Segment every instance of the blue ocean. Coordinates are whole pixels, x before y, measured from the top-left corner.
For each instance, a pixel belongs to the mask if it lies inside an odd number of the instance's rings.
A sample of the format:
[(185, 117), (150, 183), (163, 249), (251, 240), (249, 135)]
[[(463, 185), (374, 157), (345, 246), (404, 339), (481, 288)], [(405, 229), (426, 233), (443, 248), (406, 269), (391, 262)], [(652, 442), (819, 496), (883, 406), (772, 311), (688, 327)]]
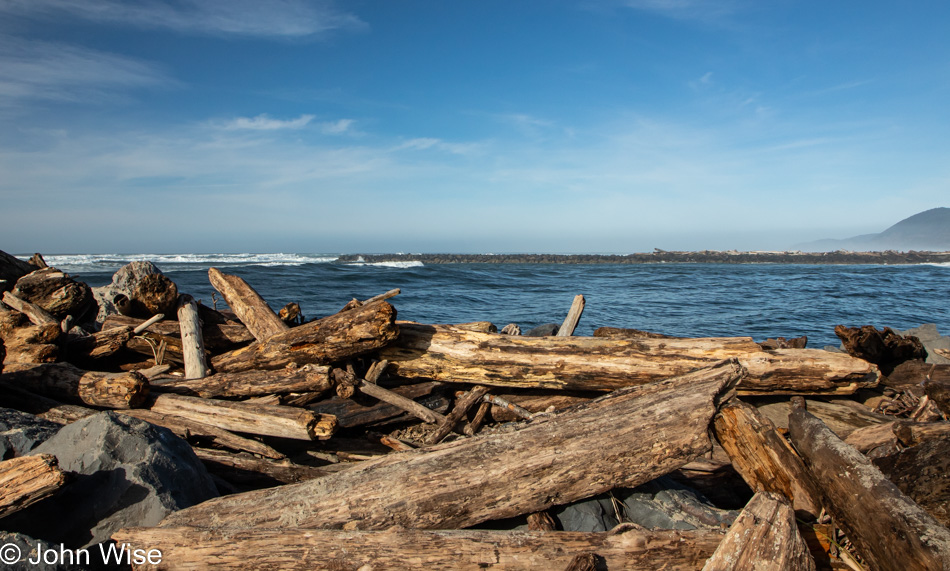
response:
[[(291, 301), (299, 304), (307, 320), (335, 313), (352, 298), (365, 299), (397, 287), (403, 293), (391, 300), (400, 318), (426, 323), (492, 322), (500, 328), (514, 322), (524, 330), (545, 323), (561, 323), (576, 293), (585, 295), (586, 307), (576, 334), (589, 335), (599, 326), (634, 328), (677, 336), (750, 336), (759, 342), (769, 337), (807, 335), (809, 348), (840, 344), (833, 332), (835, 325), (888, 327), (903, 329), (934, 322), (942, 334), (950, 334), (950, 265), (646, 264), (423, 264), (418, 262), (344, 263), (331, 254), (187, 254), (179, 255), (47, 255), (46, 262), (93, 286), (106, 285), (119, 267), (133, 260), (151, 260), (178, 285), (179, 291), (190, 294), (211, 307), (215, 302), (206, 271), (213, 266), (246, 279), (276, 311)], [(218, 294), (217, 308), (226, 307)]]

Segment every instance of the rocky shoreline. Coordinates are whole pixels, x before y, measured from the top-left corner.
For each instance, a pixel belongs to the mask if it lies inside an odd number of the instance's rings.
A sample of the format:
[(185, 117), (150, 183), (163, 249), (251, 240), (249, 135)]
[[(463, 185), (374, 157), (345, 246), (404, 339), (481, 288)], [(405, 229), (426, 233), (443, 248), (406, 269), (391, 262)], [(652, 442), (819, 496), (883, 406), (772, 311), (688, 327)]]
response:
[(950, 263), (950, 252), (910, 251), (855, 252), (851, 251), (813, 252), (786, 251), (782, 252), (751, 252), (706, 250), (702, 251), (667, 251), (658, 249), (651, 253), (635, 253), (623, 255), (591, 254), (453, 254), (449, 253), (413, 254), (344, 254), (337, 261), (346, 263), (361, 262), (371, 263), (390, 262), (420, 262), (426, 264), (478, 263), (539, 264), (624, 264), (679, 263), (760, 264), (829, 264), (852, 265), (874, 264), (887, 265), (901, 265), (935, 263)]

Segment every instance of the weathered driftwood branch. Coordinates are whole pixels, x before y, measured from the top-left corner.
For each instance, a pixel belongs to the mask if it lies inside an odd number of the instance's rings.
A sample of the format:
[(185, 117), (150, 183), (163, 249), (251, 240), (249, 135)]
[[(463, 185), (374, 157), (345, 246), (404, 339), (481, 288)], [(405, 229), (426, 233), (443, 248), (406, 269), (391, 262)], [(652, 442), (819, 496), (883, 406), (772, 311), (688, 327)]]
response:
[(789, 430), (792, 443), (802, 456), (838, 523), (866, 560), (876, 569), (929, 570), (950, 568), (950, 532), (887, 479), (864, 455), (845, 443), (817, 418), (800, 407), (795, 407), (789, 417)]
[(585, 306), (585, 299), (583, 295), (576, 295), (573, 301), (569, 311), (558, 331), (557, 336), (564, 337), (568, 337), (572, 336), (581, 317)]
[(324, 392), (333, 387), (329, 375), (330, 367), (319, 365), (305, 365), (297, 368), (288, 368), (272, 371), (261, 371), (255, 370), (230, 373), (218, 373), (198, 380), (172, 380), (161, 378), (154, 381), (154, 391), (159, 392), (166, 392), (206, 398), (229, 397), (249, 397), (300, 392)]
[(208, 468), (213, 473), (217, 473), (227, 480), (239, 483), (249, 483), (270, 485), (291, 484), (323, 477), (346, 468), (349, 465), (333, 465), (329, 467), (313, 467), (294, 464), (286, 459), (276, 460), (241, 454), (236, 454), (220, 450), (194, 447), (195, 454)]
[(587, 390), (607, 390), (651, 382), (692, 371), (727, 358), (738, 358), (748, 372), (738, 388), (739, 393), (851, 393), (859, 388), (876, 384), (880, 375), (875, 366), (847, 355), (819, 350), (793, 349), (762, 352), (751, 338), (661, 339), (617, 339), (582, 337), (529, 337), (476, 333), (448, 325), (406, 324), (400, 325), (401, 333), (395, 342), (379, 351), (380, 357), (391, 361), (395, 376), (510, 387)]
[(161, 546), (163, 564), (153, 567), (140, 566), (136, 569), (214, 569), (243, 571), (248, 568), (249, 553), (256, 567), (288, 570), (339, 569), (449, 569), (461, 571), (476, 571), (484, 569), (564, 569), (577, 553), (596, 553), (609, 569), (695, 571), (714, 551), (724, 535), (717, 530), (673, 531), (628, 530), (620, 532), (583, 533), (579, 532), (466, 530), (436, 531), (412, 530), (366, 531), (340, 531), (301, 529), (267, 530), (218, 530), (181, 527), (130, 528), (114, 533), (113, 540), (140, 549)]
[(734, 522), (714, 554), (705, 564), (703, 571), (767, 570), (782, 571), (790, 570), (803, 571), (815, 571), (815, 563), (798, 529), (793, 511), (783, 496), (767, 492), (758, 492), (753, 497)]
[(442, 422), (445, 417), (415, 401), (372, 383), (363, 380), (358, 384), (360, 392), (390, 404), (408, 412), (427, 423), (434, 424)]
[(178, 314), (185, 374), (185, 379), (190, 380), (203, 378), (209, 375), (210, 370), (207, 364), (201, 325), (199, 317), (197, 304), (191, 296), (181, 295), (179, 305)]
[(102, 330), (87, 336), (80, 337), (69, 341), (66, 350), (70, 358), (85, 359), (97, 359), (106, 357), (114, 354), (124, 347), (133, 335), (133, 328), (126, 326), (122, 326)]
[(59, 400), (109, 408), (122, 409), (138, 407), (143, 403), (148, 395), (149, 385), (144, 376), (135, 372), (115, 374), (81, 370), (67, 363), (49, 363), (37, 365), (10, 365), (5, 370), (6, 380), (38, 393)]
[(469, 391), (458, 397), (451, 413), (444, 418), (437, 427), (435, 431), (428, 436), (427, 440), (427, 444), (436, 444), (446, 437), (455, 427), (475, 404), (479, 403), (488, 392), (488, 388), (483, 386), (475, 386)]
[(284, 332), (291, 328), (282, 321), (257, 292), (240, 277), (223, 273), (216, 268), (212, 267), (208, 270), (209, 279), (213, 287), (221, 293), (230, 307), (241, 321), (258, 341), (263, 341), (273, 336)]
[(753, 491), (765, 491), (778, 493), (791, 500), (795, 510), (803, 512), (812, 518), (817, 518), (821, 514), (820, 494), (801, 460), (767, 418), (750, 405), (734, 399), (721, 407), (713, 422), (715, 436), (732, 461), (733, 466)]
[(56, 318), (43, 309), (36, 305), (20, 298), (11, 292), (3, 291), (2, 301), (10, 307), (26, 315), (33, 324), (38, 325), (60, 324), (60, 320)]
[(381, 301), (307, 323), (243, 348), (222, 355), (212, 360), (213, 367), (220, 372), (232, 372), (253, 369), (273, 370), (282, 368), (292, 363), (299, 365), (309, 363), (326, 364), (363, 354), (386, 345), (398, 336), (399, 330), (394, 322), (396, 311), (388, 302)]
[(207, 399), (171, 394), (160, 394), (151, 399), (148, 408), (155, 413), (179, 416), (232, 431), (237, 432), (305, 440), (329, 438), (336, 427), (336, 418), (330, 415), (320, 415), (304, 409), (275, 405), (263, 405), (230, 401)]
[(219, 446), (235, 450), (248, 452), (275, 459), (281, 459), (286, 456), (271, 447), (259, 441), (238, 436), (226, 430), (205, 422), (200, 422), (179, 416), (159, 413), (151, 410), (135, 409), (121, 412), (148, 422), (155, 425), (167, 428), (183, 439), (194, 437), (209, 441)]
[[(338, 425), (342, 428), (349, 428), (389, 421), (406, 415), (405, 407), (393, 405), (381, 399), (376, 403), (369, 405), (364, 405), (347, 398), (332, 397), (319, 402), (308, 405), (307, 408), (315, 412), (335, 415), (338, 420)], [(405, 398), (420, 400), (419, 405), (436, 413), (447, 410), (449, 404), (448, 399), (438, 394), (432, 394), (444, 384), (433, 382), (395, 387), (389, 391)], [(420, 414), (426, 414), (420, 410)]]
[(251, 528), (302, 527), (377, 529), (399, 525), (411, 528), (446, 528), (470, 526), (480, 522), (530, 513), (591, 496), (618, 486), (635, 486), (676, 469), (709, 450), (708, 427), (719, 400), (741, 377), (741, 369), (735, 362), (727, 362), (674, 379), (614, 392), (560, 415), (533, 421), (512, 431), (485, 434), (363, 462), (349, 470), (311, 482), (214, 499), (172, 514), (163, 521), (164, 526), (186, 525)]
[(42, 499), (51, 495), (66, 483), (66, 476), (58, 467), (56, 456), (48, 454), (26, 456), (0, 461), (0, 518), (7, 516), (31, 505)]

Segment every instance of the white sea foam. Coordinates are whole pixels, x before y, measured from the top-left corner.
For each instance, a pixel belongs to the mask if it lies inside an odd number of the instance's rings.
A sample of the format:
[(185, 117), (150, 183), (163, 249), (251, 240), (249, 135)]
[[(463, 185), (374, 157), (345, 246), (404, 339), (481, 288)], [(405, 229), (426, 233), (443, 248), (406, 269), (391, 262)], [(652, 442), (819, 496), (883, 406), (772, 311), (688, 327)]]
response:
[(356, 261), (348, 263), (347, 265), (360, 266), (371, 266), (397, 268), (409, 268), (422, 267), (425, 265), (420, 261), (392, 261), (370, 262), (365, 262), (361, 256), (359, 256)]
[(336, 261), (336, 256), (321, 254), (255, 253), (241, 253), (239, 254), (89, 254), (67, 255), (48, 255), (44, 257), (48, 265), (73, 271), (103, 269), (122, 266), (133, 261), (151, 261), (164, 271), (170, 267), (194, 265), (297, 266), (310, 263), (326, 263)]

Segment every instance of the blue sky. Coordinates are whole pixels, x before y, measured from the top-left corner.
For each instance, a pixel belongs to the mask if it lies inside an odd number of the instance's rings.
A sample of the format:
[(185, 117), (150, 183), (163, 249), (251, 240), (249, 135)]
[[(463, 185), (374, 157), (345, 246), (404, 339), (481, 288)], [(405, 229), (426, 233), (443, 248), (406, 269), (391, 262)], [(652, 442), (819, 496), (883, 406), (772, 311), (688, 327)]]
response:
[(721, 0), (371, 1), (331, 2), (304, 0), (0, 0), (0, 249), (15, 253), (308, 252), (631, 252), (664, 249), (784, 249), (804, 241), (875, 232), (920, 211), (950, 203), (950, 3), (922, 1), (914, 3)]

